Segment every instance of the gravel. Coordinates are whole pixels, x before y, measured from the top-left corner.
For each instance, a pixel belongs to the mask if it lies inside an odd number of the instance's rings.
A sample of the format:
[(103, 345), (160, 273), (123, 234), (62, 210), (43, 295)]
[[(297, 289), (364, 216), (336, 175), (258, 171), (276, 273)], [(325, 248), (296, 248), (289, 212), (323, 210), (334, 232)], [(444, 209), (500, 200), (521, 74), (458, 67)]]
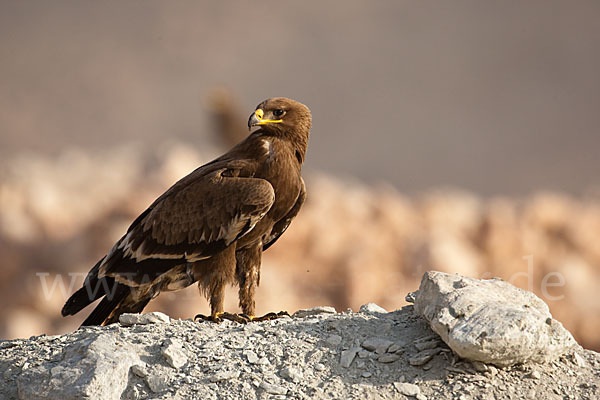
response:
[(115, 324), (105, 327), (85, 327), (67, 335), (37, 337), (0, 342), (0, 399), (175, 399), (318, 399), (333, 398), (356, 399), (370, 398), (385, 399), (413, 398), (484, 399), (600, 399), (600, 355), (575, 345), (562, 355), (547, 363), (525, 363), (499, 368), (489, 364), (460, 358), (431, 329), (428, 323), (410, 306), (391, 312), (373, 312), (373, 305), (360, 312), (334, 312), (324, 307), (295, 313), (296, 317), (243, 325), (228, 321), (219, 324), (140, 316), (144, 324), (125, 318), (125, 325)]

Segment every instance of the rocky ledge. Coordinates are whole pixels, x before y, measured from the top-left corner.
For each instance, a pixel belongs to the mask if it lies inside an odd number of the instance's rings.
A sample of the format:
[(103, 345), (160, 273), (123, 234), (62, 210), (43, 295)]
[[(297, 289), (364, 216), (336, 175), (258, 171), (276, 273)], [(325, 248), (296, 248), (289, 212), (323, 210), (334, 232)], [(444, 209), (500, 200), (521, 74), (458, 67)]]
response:
[(547, 314), (547, 306), (536, 297), (498, 280), (481, 281), (438, 273), (426, 273), (419, 292), (409, 297), (415, 304), (390, 313), (373, 304), (362, 306), (358, 312), (349, 311), (338, 313), (330, 306), (298, 311), (293, 316), (266, 322), (242, 325), (228, 321), (218, 324), (172, 319), (161, 313), (122, 316), (121, 323), (103, 327), (85, 327), (67, 335), (33, 337), (26, 340), (0, 341), (0, 375), (5, 383), (0, 386), (0, 398), (5, 399), (227, 399), (399, 398), (512, 399), (595, 399), (600, 397), (600, 354), (579, 347), (557, 321)]

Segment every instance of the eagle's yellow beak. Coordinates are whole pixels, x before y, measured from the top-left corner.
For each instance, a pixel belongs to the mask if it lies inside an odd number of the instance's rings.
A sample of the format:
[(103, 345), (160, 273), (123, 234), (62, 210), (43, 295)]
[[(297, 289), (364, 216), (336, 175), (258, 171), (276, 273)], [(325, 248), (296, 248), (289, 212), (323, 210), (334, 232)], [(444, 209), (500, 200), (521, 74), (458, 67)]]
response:
[(267, 119), (263, 119), (264, 115), (264, 111), (261, 109), (257, 109), (250, 117), (248, 123), (249, 130), (252, 126), (260, 125), (264, 125), (274, 123), (281, 123), (282, 119), (277, 120)]

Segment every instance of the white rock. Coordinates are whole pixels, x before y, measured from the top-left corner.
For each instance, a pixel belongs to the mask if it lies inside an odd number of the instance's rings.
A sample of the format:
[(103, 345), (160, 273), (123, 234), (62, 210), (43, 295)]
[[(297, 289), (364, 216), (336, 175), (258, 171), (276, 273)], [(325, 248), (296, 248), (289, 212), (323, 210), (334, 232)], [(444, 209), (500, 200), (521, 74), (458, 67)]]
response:
[(239, 377), (240, 373), (239, 371), (233, 370), (229, 371), (227, 370), (225, 371), (220, 371), (209, 377), (209, 380), (214, 383), (215, 382), (223, 381), (236, 378)]
[(168, 362), (173, 368), (178, 369), (184, 366), (188, 362), (188, 358), (186, 352), (183, 347), (182, 343), (177, 340), (171, 339), (167, 339), (163, 345), (161, 352)]
[(405, 382), (394, 382), (394, 386), (398, 391), (400, 393), (406, 396), (410, 396), (415, 397), (420, 394), (420, 389), (417, 385)]
[(51, 399), (91, 398), (114, 399), (119, 399), (127, 384), (129, 371), (132, 365), (142, 363), (133, 347), (125, 348), (118, 344), (115, 335), (108, 333), (101, 333), (97, 337), (81, 339), (69, 345), (61, 356), (62, 362), (52, 368), (32, 367), (24, 371), (17, 379), (18, 390), (21, 398), (34, 399), (42, 398)]
[(300, 382), (303, 378), (303, 374), (301, 369), (295, 367), (289, 366), (284, 368), (283, 368), (280, 373), (281, 376), (294, 382)]
[(244, 352), (243, 350), (243, 355), (246, 356), (247, 359), (250, 364), (256, 364), (259, 362), (259, 358), (257, 354), (252, 350), (245, 350)]
[(580, 367), (584, 367), (586, 364), (586, 362), (584, 358), (576, 352), (574, 352), (573, 355), (573, 359), (576, 364)]
[(166, 315), (160, 312), (152, 312), (144, 314), (130, 313), (126, 313), (119, 316), (119, 321), (122, 326), (143, 325), (158, 323), (170, 323), (170, 318)]
[(263, 381), (262, 383), (261, 381), (260, 388), (262, 388), (266, 392), (270, 394), (279, 395), (283, 395), (287, 394), (287, 389), (282, 386), (277, 385), (273, 384)]
[(145, 363), (141, 363), (139, 364), (134, 364), (131, 368), (132, 373), (133, 373), (139, 377), (144, 378), (149, 375)]
[(541, 363), (551, 361), (563, 354), (576, 344), (570, 333), (564, 329), (560, 323), (553, 319), (546, 304), (532, 293), (519, 289), (501, 279), (479, 280), (433, 271), (429, 271), (423, 277), (414, 304), (415, 311), (429, 322), (432, 329), (461, 357), (502, 366), (506, 366), (531, 361)]
[(372, 314), (381, 314), (388, 313), (388, 311), (378, 305), (374, 303), (368, 303), (363, 305), (359, 307), (359, 312), (363, 313)]
[(336, 312), (335, 308), (330, 306), (319, 306), (321, 307), (316, 307), (312, 308), (299, 310), (295, 312), (292, 316), (294, 318), (303, 318), (309, 316), (317, 315), (322, 314), (335, 314)]
[(155, 393), (159, 393), (164, 391), (169, 388), (169, 376), (166, 374), (156, 373), (146, 377), (146, 382), (151, 391)]

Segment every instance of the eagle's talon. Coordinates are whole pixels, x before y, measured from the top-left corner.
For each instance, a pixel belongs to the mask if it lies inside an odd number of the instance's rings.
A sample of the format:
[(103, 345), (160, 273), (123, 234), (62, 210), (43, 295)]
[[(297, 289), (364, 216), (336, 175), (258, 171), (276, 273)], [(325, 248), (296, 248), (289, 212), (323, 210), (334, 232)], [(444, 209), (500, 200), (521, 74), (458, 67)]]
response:
[(222, 322), (222, 319), (220, 318), (221, 314), (220, 312), (218, 315), (211, 316), (207, 316), (202, 314), (198, 314), (193, 318), (194, 322), (202, 322), (204, 321), (217, 323), (217, 324)]
[(250, 320), (253, 322), (259, 322), (272, 320), (280, 318), (285, 316), (289, 316), (289, 313), (286, 311), (281, 311), (277, 313), (273, 312), (268, 313), (260, 317), (255, 317)]
[(220, 314), (221, 319), (225, 319), (242, 324), (247, 324), (250, 320), (247, 316), (243, 314), (239, 314), (231, 313), (223, 312), (225, 313)]

